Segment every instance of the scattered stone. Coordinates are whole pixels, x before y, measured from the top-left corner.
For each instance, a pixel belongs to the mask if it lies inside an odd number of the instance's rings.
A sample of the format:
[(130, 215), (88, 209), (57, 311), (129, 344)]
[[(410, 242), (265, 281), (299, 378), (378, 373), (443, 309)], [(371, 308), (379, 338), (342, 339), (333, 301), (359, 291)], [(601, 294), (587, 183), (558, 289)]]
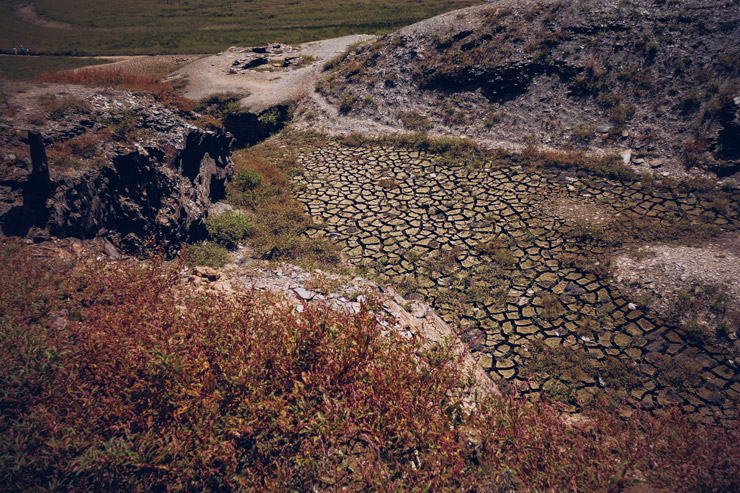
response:
[(207, 279), (212, 282), (220, 279), (221, 275), (219, 271), (213, 268), (204, 266), (195, 266), (193, 272), (199, 277)]
[(293, 288), (293, 292), (300, 298), (304, 300), (309, 301), (315, 297), (315, 293), (309, 290), (299, 287), (294, 289)]

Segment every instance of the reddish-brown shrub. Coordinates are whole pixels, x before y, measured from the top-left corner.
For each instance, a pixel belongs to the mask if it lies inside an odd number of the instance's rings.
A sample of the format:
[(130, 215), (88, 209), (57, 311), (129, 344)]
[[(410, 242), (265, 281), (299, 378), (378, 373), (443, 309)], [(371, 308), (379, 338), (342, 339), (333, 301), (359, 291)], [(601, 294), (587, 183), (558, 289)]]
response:
[(0, 272), (0, 354), (4, 367), (0, 377), (0, 488), (5, 489), (144, 490), (175, 489), (326, 490), (330, 489), (439, 490), (497, 489), (599, 491), (618, 489), (640, 480), (673, 490), (736, 490), (739, 486), (740, 428), (701, 425), (676, 413), (659, 418), (639, 413), (625, 421), (606, 406), (582, 427), (566, 426), (555, 407), (545, 402), (529, 403), (514, 396), (480, 399), (474, 411), (465, 411), (455, 389), (463, 379), (456, 361), (444, 347), (423, 348), (377, 323), (380, 306), (371, 301), (355, 316), (321, 306), (306, 306), (301, 314), (289, 305), (251, 291), (232, 298), (204, 295), (193, 297), (180, 281), (180, 262), (170, 267), (157, 258), (145, 264), (86, 261), (76, 266), (32, 257), (22, 244), (9, 242), (0, 251), (7, 267)]
[(195, 108), (193, 102), (180, 94), (169, 84), (153, 78), (110, 68), (97, 68), (85, 70), (67, 70), (51, 73), (44, 73), (39, 76), (40, 80), (47, 82), (117, 87), (140, 91), (150, 92), (158, 101), (165, 105), (174, 106), (187, 111), (191, 111)]

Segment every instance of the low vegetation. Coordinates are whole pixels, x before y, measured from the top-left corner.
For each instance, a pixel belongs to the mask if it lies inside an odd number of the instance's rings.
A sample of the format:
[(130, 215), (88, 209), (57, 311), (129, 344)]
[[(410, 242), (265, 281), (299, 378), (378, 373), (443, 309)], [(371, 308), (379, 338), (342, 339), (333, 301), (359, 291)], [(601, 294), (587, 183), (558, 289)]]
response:
[(227, 200), (233, 204), (240, 206), (253, 217), (254, 231), (248, 242), (255, 247), (257, 254), (271, 259), (276, 258), (292, 260), (308, 267), (320, 265), (337, 267), (341, 261), (338, 247), (323, 237), (310, 238), (304, 234), (314, 225), (302, 206), (293, 195), (291, 177), (301, 169), (297, 159), (300, 149), (322, 143), (326, 137), (317, 134), (284, 132), (279, 135), (257, 145), (234, 153), (236, 170), (235, 179), (227, 187)]
[(431, 137), (424, 132), (387, 135), (370, 138), (354, 133), (347, 136), (341, 141), (345, 144), (351, 146), (374, 145), (383, 145), (430, 152), (436, 154), (441, 163), (452, 166), (461, 166), (482, 167), (490, 158), (490, 152), (469, 139), (461, 138), (437, 137)]
[(469, 0), (434, 0), (426, 2), (387, 0), (374, 1), (356, 0), (341, 4), (319, 4), (305, 0), (296, 1), (280, 0), (273, 2), (218, 2), (214, 0), (200, 0), (194, 3), (171, 1), (137, 0), (123, 4), (102, 4), (93, 0), (81, 0), (71, 9), (68, 5), (48, 0), (40, 0), (33, 3), (38, 15), (45, 19), (68, 24), (70, 29), (50, 28), (19, 20), (13, 10), (24, 3), (13, 1), (0, 4), (0, 44), (7, 53), (12, 53), (12, 47), (23, 44), (35, 54), (159, 54), (214, 53), (233, 45), (252, 46), (273, 42), (298, 43), (360, 33), (381, 34), (443, 12), (476, 4)]
[(213, 241), (227, 248), (232, 249), (236, 248), (237, 244), (254, 233), (254, 226), (252, 220), (247, 216), (238, 212), (226, 212), (221, 214), (211, 216), (207, 219), (206, 224), (209, 238)]
[(69, 70), (82, 67), (107, 63), (108, 60), (96, 58), (87, 58), (60, 56), (30, 57), (19, 56), (0, 57), (0, 79), (33, 79), (45, 72), (56, 72), (62, 70)]
[(6, 368), (0, 377), (0, 435), (6, 445), (0, 453), (0, 483), (3, 489), (286, 489), (464, 489), (609, 490), (640, 482), (673, 490), (732, 490), (738, 488), (739, 428), (697, 424), (675, 412), (659, 418), (641, 414), (624, 421), (606, 407), (595, 411), (594, 419), (574, 428), (564, 423), (551, 403), (532, 405), (514, 397), (480, 398), (475, 409), (466, 409), (459, 397), (460, 369), (444, 345), (422, 348), (419, 344), (382, 329), (371, 300), (355, 317), (318, 306), (306, 306), (301, 314), (253, 291), (230, 298), (211, 296), (187, 297), (179, 287), (181, 265), (168, 266), (155, 258), (147, 263), (110, 265), (93, 259), (76, 266), (32, 257), (27, 247), (11, 242), (1, 246), (8, 268), (0, 272), (0, 355)]
[(215, 268), (219, 268), (228, 262), (230, 258), (228, 249), (217, 243), (205, 241), (190, 245), (184, 253), (184, 257), (190, 265), (205, 266)]
[(151, 93), (160, 103), (189, 111), (194, 107), (192, 102), (182, 96), (178, 90), (171, 85), (149, 76), (140, 75), (111, 68), (103, 68), (95, 70), (75, 71), (68, 70), (51, 73), (44, 73), (39, 76), (41, 80), (47, 82), (77, 84), (95, 86), (123, 88), (138, 91), (145, 91)]

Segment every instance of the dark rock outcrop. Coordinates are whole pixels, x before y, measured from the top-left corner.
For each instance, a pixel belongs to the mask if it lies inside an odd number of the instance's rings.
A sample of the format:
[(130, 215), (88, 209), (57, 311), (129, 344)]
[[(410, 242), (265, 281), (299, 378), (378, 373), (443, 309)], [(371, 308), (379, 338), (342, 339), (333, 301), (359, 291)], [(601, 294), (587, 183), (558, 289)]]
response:
[(736, 161), (740, 161), (740, 94), (727, 102), (720, 113), (720, 122), (722, 126), (718, 137), (718, 152), (722, 157)]
[(236, 146), (241, 147), (254, 145), (266, 139), (271, 135), (280, 131), (292, 117), (293, 111), (293, 104), (287, 103), (277, 105), (258, 114), (246, 111), (228, 114), (223, 117), (223, 125), (234, 137)]
[(231, 136), (223, 132), (204, 131), (195, 129), (188, 134), (183, 147), (175, 151), (174, 157), (167, 161), (165, 152), (157, 148), (145, 149), (139, 146), (132, 150), (115, 155), (109, 165), (77, 175), (66, 174), (53, 181), (48, 181), (48, 167), (46, 177), (47, 187), (43, 186), (43, 170), (34, 163), (34, 170), (26, 182), (23, 195), (23, 200), (0, 218), (4, 234), (22, 236), (41, 229), (56, 237), (74, 237), (83, 238), (106, 237), (126, 252), (138, 252), (152, 242), (163, 245), (169, 251), (177, 250), (183, 241), (205, 238), (205, 220), (212, 203), (224, 198), (226, 185), (233, 174), (233, 164), (230, 157)]

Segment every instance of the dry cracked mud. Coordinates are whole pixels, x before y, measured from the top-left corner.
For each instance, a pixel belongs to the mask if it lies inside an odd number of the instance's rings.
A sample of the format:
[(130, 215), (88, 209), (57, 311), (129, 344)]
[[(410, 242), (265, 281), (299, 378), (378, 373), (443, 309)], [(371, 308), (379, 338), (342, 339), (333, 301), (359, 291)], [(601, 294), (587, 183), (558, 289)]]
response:
[[(513, 164), (490, 164), (479, 167), (446, 165), (431, 153), (378, 146), (351, 147), (333, 142), (300, 156), (305, 173), (295, 178), (299, 197), (318, 225), (309, 235), (325, 235), (336, 240), (355, 263), (365, 267), (375, 278), (426, 299), (448, 323), (455, 324), (482, 366), (497, 380), (506, 382), (535, 397), (543, 390), (565, 403), (567, 409), (577, 410), (605, 392), (630, 405), (623, 408), (664, 409), (675, 405), (701, 417), (731, 418), (740, 400), (737, 358), (738, 340), (718, 334), (693, 332), (641, 305), (619, 286), (607, 268), (616, 243), (607, 239), (624, 229), (673, 228), (684, 220), (688, 229), (708, 226), (733, 231), (740, 223), (740, 214), (735, 207), (719, 207), (701, 194), (678, 188), (670, 190), (555, 168), (526, 169)], [(618, 244), (623, 250), (640, 242), (628, 234)], [(738, 191), (734, 191), (729, 203), (738, 204)]]

